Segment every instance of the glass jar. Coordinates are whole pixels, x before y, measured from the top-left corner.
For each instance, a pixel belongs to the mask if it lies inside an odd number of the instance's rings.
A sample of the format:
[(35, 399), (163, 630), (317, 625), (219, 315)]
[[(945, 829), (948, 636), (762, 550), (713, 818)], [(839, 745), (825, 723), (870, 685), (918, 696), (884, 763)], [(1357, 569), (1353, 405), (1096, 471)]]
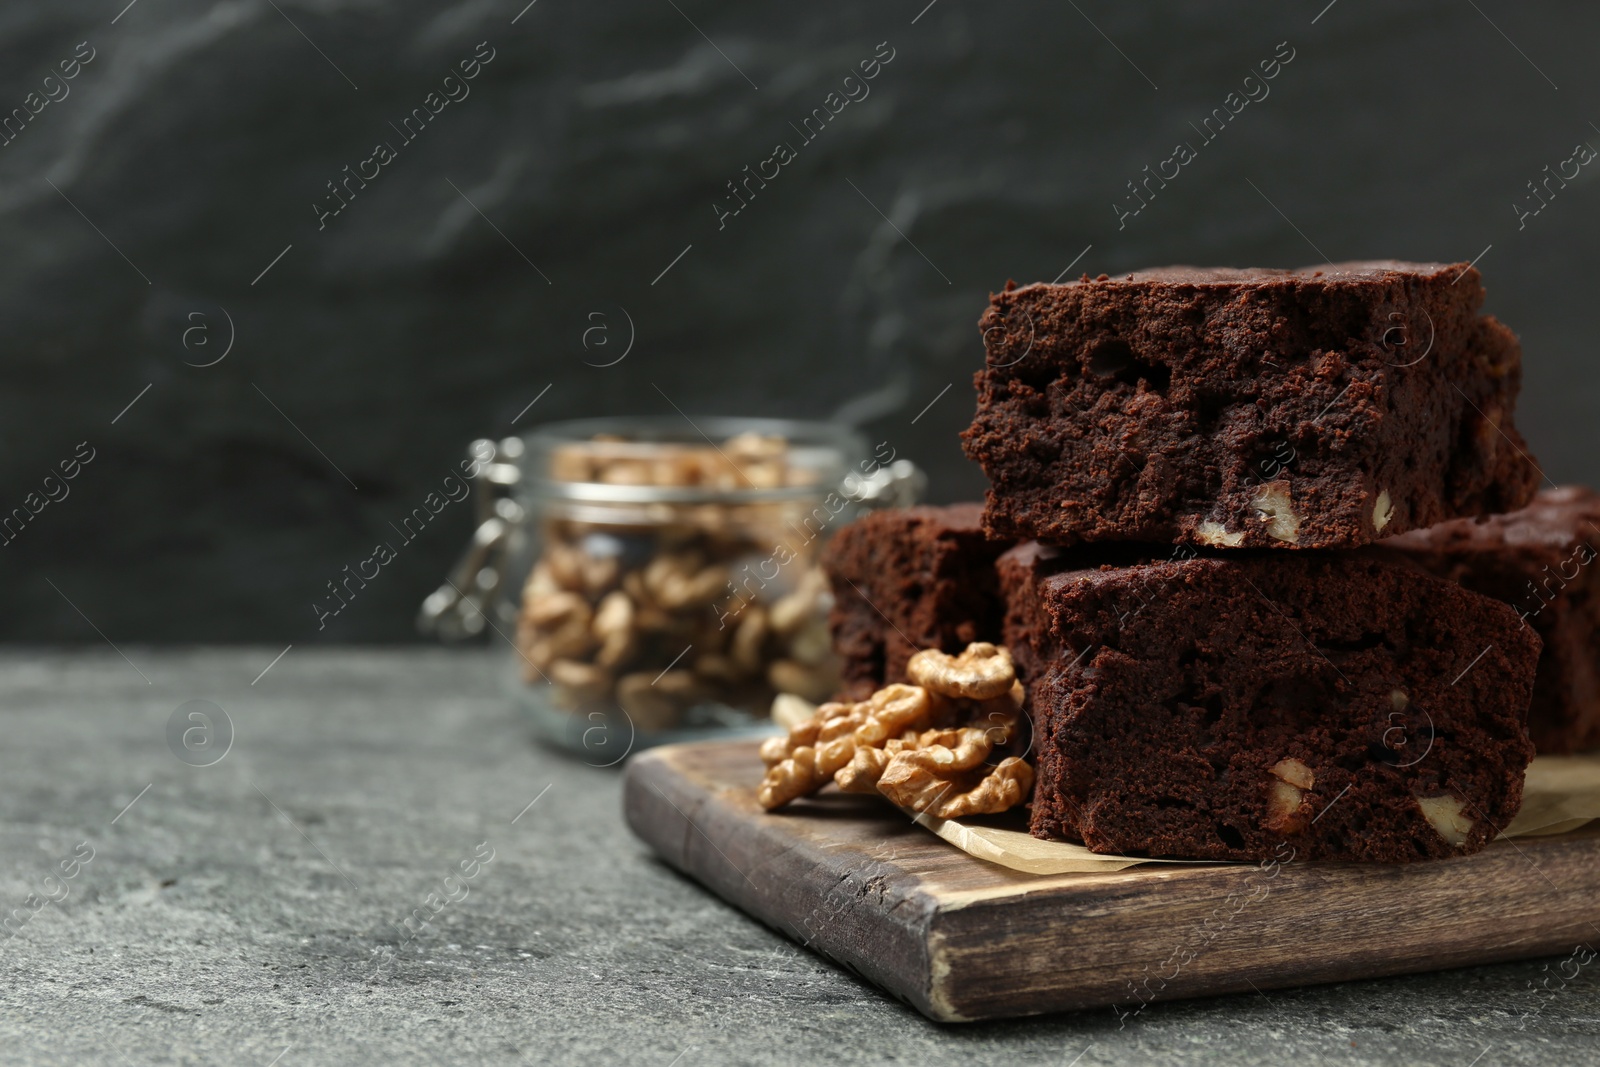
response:
[(831, 596), (816, 561), (823, 542), (871, 499), (909, 503), (921, 476), (904, 460), (890, 467), (873, 461), (856, 431), (834, 424), (762, 419), (669, 417), (578, 420), (548, 425), (524, 438), (517, 495), (526, 533), (526, 574), (515, 622), (514, 693), (541, 736), (605, 766), (644, 746), (723, 732), (766, 732), (775, 696), (786, 693), (814, 703), (831, 697), (838, 683), (826, 620)]

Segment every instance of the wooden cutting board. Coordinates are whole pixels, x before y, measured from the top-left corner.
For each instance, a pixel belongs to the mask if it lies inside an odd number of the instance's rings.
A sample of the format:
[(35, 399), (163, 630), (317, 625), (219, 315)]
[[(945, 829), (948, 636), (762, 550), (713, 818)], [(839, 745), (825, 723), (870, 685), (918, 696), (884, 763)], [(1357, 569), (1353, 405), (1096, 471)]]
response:
[(1422, 971), (1563, 953), (1600, 936), (1600, 824), (1555, 837), (1500, 841), (1473, 857), (1400, 866), (1305, 862), (1284, 864), (1271, 873), (1251, 865), (1149, 865), (1112, 873), (1027, 875), (978, 860), (940, 840), (877, 798), (829, 792), (770, 815), (753, 798), (762, 770), (754, 740), (680, 744), (643, 753), (629, 763), (624, 788), (625, 813), (632, 830), (671, 864), (737, 907), (878, 985), (937, 1021), (956, 1022), (1089, 1008), (1134, 1012), (1149, 1002)]

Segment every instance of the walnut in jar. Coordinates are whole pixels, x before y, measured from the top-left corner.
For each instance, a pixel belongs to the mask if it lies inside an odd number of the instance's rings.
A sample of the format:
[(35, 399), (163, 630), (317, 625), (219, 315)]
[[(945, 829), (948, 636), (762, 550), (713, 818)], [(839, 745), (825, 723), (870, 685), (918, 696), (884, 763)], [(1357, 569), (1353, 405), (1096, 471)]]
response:
[(633, 496), (636, 503), (572, 506), (542, 522), (540, 550), (524, 590), (515, 641), (530, 685), (552, 685), (552, 703), (577, 717), (623, 710), (639, 731), (661, 732), (696, 721), (724, 721), (729, 708), (761, 716), (780, 692), (812, 700), (826, 699), (838, 683), (826, 627), (829, 592), (815, 562), (822, 524), (813, 515), (815, 501), (739, 500), (743, 492), (814, 484), (815, 473), (794, 462), (788, 441), (772, 435), (740, 434), (719, 445), (641, 443), (612, 438), (567, 442), (550, 452), (547, 474), (554, 480), (664, 489), (660, 500)]

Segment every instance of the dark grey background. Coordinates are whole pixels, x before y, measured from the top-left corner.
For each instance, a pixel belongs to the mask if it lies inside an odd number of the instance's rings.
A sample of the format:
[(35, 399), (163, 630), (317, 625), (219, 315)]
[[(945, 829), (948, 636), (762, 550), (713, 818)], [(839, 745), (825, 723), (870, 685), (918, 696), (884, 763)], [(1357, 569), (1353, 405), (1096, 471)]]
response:
[[(1064, 272), (1112, 272), (1168, 262), (1288, 266), (1334, 258), (1480, 259), (1492, 310), (1521, 333), (1528, 362), (1519, 422), (1551, 479), (1594, 479), (1591, 265), (1597, 256), (1593, 166), (1519, 231), (1513, 203), (1585, 138), (1599, 145), (1594, 5), (1481, 1), (1121, 5), (1053, 2), (729, 3), (712, 0), (460, 0), (135, 0), (0, 6), (0, 112), (17, 106), (84, 40), (97, 58), (0, 153), (0, 316), (6, 345), (0, 401), (0, 513), (19, 505), (85, 439), (97, 457), (0, 555), (5, 639), (127, 641), (409, 639), (417, 600), (435, 585), (469, 532), (469, 507), (455, 504), (320, 635), (310, 602), (450, 472), (470, 437), (505, 433), (531, 399), (550, 388), (516, 428), (563, 416), (687, 411), (824, 417), (845, 408), (930, 471), (935, 500), (976, 496), (983, 484), (955, 438), (971, 415), (970, 373), (982, 358), (974, 323), (991, 289)], [(311, 204), (465, 58), (487, 39), (495, 60), (321, 233)], [(1119, 231), (1113, 202), (1285, 40), (1296, 58), (1148, 208)], [(719, 231), (713, 205), (745, 164), (754, 166), (885, 40), (896, 58), (741, 214)], [(600, 370), (625, 339), (624, 307), (637, 339), (623, 363)], [(613, 347), (585, 352), (581, 337), (602, 320)]]

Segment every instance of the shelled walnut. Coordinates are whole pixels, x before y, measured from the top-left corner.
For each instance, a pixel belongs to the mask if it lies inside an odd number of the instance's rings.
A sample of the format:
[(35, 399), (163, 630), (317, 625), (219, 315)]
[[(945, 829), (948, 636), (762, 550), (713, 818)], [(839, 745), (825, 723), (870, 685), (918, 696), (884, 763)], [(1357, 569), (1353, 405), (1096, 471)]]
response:
[(994, 758), (1017, 744), (1023, 732), (1022, 692), (1007, 649), (975, 642), (957, 657), (929, 649), (914, 655), (908, 675), (922, 684), (894, 684), (881, 689), (864, 701), (823, 703), (811, 716), (794, 724), (786, 737), (772, 737), (760, 747), (767, 772), (757, 792), (757, 802), (769, 810), (818, 791), (831, 782), (847, 793), (878, 793), (903, 808), (947, 818), (1003, 812), (1021, 803), (1033, 788), (1033, 768), (1018, 755)]
[[(743, 433), (716, 445), (644, 443), (605, 437), (562, 445), (551, 452), (547, 476), (554, 481), (668, 489), (659, 499), (552, 507), (541, 527), (540, 551), (525, 584), (516, 637), (524, 682), (550, 685), (550, 703), (577, 716), (622, 709), (639, 731), (675, 729), (692, 709), (732, 708), (761, 716), (778, 692), (818, 701), (833, 692), (838, 678), (825, 623), (830, 594), (815, 561), (817, 539), (806, 519), (811, 502), (785, 500), (738, 501), (740, 492), (808, 485), (815, 473), (792, 459), (785, 439)], [(713, 499), (682, 499), (687, 489), (702, 490)]]

